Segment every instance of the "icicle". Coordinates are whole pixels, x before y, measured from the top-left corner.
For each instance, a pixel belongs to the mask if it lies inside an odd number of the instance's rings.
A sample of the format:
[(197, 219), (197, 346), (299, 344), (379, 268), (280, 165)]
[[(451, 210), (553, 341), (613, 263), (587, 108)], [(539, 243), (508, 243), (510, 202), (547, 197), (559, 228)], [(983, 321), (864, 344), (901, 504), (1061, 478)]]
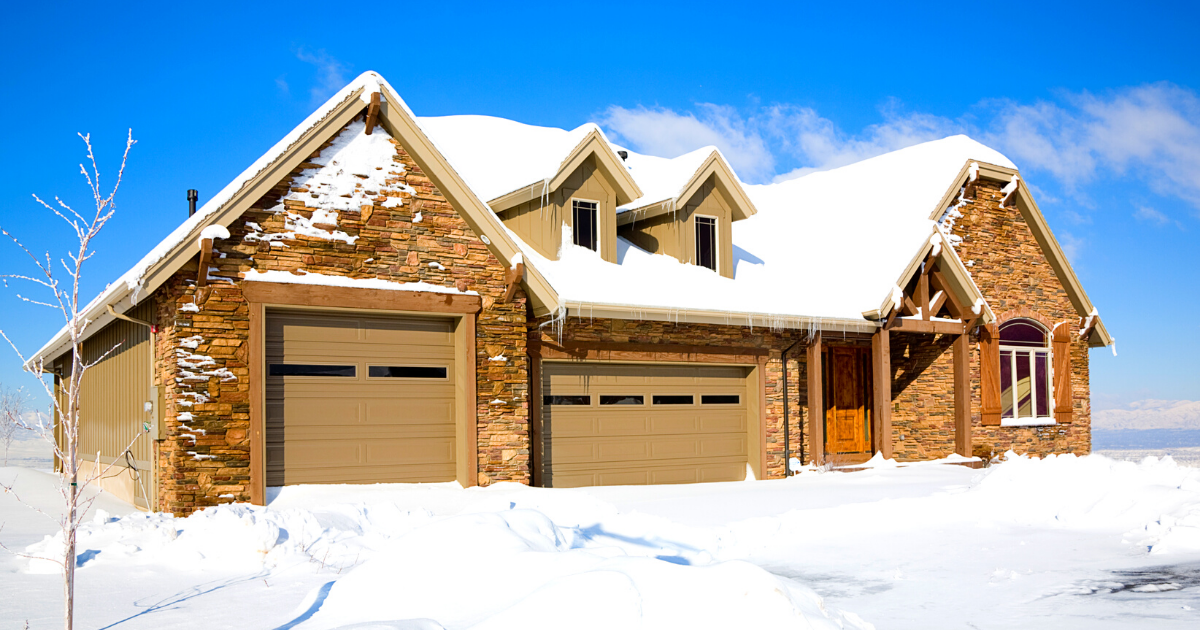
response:
[(1113, 356), (1115, 357), (1118, 356), (1116, 347), (1116, 343), (1115, 338), (1112, 338), (1110, 344)]

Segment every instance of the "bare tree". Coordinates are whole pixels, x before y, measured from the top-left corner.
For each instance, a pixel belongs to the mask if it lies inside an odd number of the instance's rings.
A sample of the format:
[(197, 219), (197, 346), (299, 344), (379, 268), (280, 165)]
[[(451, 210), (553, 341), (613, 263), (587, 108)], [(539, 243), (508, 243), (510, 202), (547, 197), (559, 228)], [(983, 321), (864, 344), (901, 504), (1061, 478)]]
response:
[(12, 390), (0, 385), (0, 443), (4, 450), (2, 466), (7, 466), (9, 451), (18, 431), (25, 426), (24, 414), (26, 410), (27, 396), (23, 389)]
[[(63, 537), (64, 551), (62, 558), (55, 560), (62, 566), (64, 582), (64, 629), (73, 630), (73, 613), (77, 531), (97, 495), (87, 496), (86, 489), (109, 472), (115, 461), (102, 469), (97, 452), (94, 468), (87, 474), (81, 474), (82, 461), (79, 453), (80, 387), (85, 372), (117, 349), (120, 344), (115, 345), (94, 361), (84, 362), (82, 349), (86, 331), (92, 323), (82, 311), (88, 304), (79, 299), (85, 264), (94, 254), (92, 243), (114, 213), (114, 199), (121, 182), (130, 150), (135, 143), (130, 129), (115, 184), (107, 195), (102, 191), (99, 173), (89, 135), (79, 134), (86, 147), (90, 170), (81, 163), (80, 170), (87, 182), (94, 205), (94, 215), (89, 207), (82, 215), (56, 196), (54, 206), (33, 195), (39, 204), (69, 225), (77, 240), (77, 247), (58, 261), (65, 270), (65, 276), (60, 278), (48, 252), (41, 258), (30, 251), (19, 239), (0, 226), (0, 233), (10, 238), (34, 263), (36, 271), (29, 274), (0, 274), (7, 286), (8, 279), (30, 282), (51, 295), (43, 298), (17, 297), (27, 302), (48, 307), (60, 313), (65, 322), (65, 331), (70, 341), (70, 368), (53, 375), (59, 384), (46, 380), (47, 368), (40, 360), (32, 365), (2, 329), (0, 334), (38, 379), (52, 403), (53, 418), (48, 424), (39, 416), (36, 423), (26, 421), (25, 427), (35, 431), (50, 443), (61, 468), (60, 487), (64, 510), (60, 517), (49, 516), (58, 522)], [(20, 500), (13, 486), (1, 486), (5, 492), (12, 493)]]

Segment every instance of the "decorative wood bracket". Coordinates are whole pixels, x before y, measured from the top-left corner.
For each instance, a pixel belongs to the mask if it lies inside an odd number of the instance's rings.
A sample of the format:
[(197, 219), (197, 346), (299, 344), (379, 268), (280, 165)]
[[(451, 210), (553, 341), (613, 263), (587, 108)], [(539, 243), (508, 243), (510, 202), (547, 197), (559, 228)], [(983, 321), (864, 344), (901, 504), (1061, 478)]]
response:
[(371, 99), (367, 111), (367, 117), (365, 123), (365, 135), (371, 135), (374, 127), (377, 123), (381, 105), (381, 97), (380, 92), (376, 92), (371, 95)]
[(209, 267), (212, 257), (213, 240), (210, 238), (201, 239), (200, 246), (201, 249), (197, 271), (196, 286), (202, 288), (206, 286)]
[(506, 286), (506, 290), (499, 303), (509, 304), (514, 296), (517, 288), (524, 276), (525, 267), (523, 262), (519, 262), (507, 271), (505, 276)]

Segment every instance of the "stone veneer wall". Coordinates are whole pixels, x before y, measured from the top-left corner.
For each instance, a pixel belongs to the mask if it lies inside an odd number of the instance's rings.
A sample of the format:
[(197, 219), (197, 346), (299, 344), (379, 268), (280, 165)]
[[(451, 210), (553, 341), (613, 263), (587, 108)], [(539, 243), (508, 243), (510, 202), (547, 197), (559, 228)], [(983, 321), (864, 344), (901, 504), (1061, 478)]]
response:
[[(484, 306), (476, 321), (476, 346), (479, 483), (530, 480), (526, 297), (521, 289), (508, 305), (496, 301), (504, 292), (504, 267), (488, 250), (401, 145), (391, 139), (396, 148), (392, 164), (378, 165), (388, 169), (387, 185), (357, 211), (340, 211), (336, 225), (317, 224), (313, 227), (359, 237), (352, 243), (302, 235), (271, 241), (287, 231), (284, 210), (311, 220), (313, 212), (305, 200), (318, 195), (295, 184), (302, 170), (322, 167), (309, 161), (302, 164), (230, 226), (230, 238), (215, 241), (209, 288), (197, 289), (195, 264), (178, 272), (156, 292), (158, 363), (155, 379), (165, 387), (166, 438), (159, 447), (160, 509), (181, 514), (224, 502), (250, 500), (248, 306), (239, 287), (243, 275), (251, 269), (317, 273), (403, 282), (423, 282), (479, 292)], [(401, 197), (401, 203), (390, 208), (382, 205), (388, 197)], [(488, 360), (504, 354), (506, 361)]]
[[(979, 340), (973, 336), (971, 359), (973, 454), (986, 458), (1009, 450), (1041, 456), (1052, 453), (1086, 454), (1091, 450), (1089, 365), (1088, 344), (1078, 336), (1080, 320), (1065, 291), (1017, 207), (1001, 207), (1000, 184), (982, 180), (951, 231), (964, 239), (957, 250), (1000, 322), (1016, 317), (1031, 317), (1052, 328), (1061, 321), (1072, 332), (1071, 358), (1074, 417), (1072, 423), (1041, 427), (982, 426), (981, 422)], [(925, 459), (944, 456), (954, 451), (953, 373), (951, 338), (931, 340), (926, 335), (893, 335), (892, 347), (895, 456), (899, 459)]]

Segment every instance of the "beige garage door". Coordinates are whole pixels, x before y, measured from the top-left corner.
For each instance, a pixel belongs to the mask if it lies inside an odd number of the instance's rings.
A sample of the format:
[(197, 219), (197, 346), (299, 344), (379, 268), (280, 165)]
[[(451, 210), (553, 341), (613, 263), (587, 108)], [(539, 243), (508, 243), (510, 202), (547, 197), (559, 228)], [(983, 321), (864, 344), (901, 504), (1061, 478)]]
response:
[(435, 482), (455, 480), (455, 408), (454, 321), (449, 319), (274, 311), (267, 314), (266, 355), (267, 486), (309, 483)]
[(748, 409), (746, 396), (748, 368), (728, 367), (650, 366), (611, 364), (546, 364), (544, 370), (543, 428), (545, 437), (543, 484), (553, 487), (734, 481), (746, 478)]

